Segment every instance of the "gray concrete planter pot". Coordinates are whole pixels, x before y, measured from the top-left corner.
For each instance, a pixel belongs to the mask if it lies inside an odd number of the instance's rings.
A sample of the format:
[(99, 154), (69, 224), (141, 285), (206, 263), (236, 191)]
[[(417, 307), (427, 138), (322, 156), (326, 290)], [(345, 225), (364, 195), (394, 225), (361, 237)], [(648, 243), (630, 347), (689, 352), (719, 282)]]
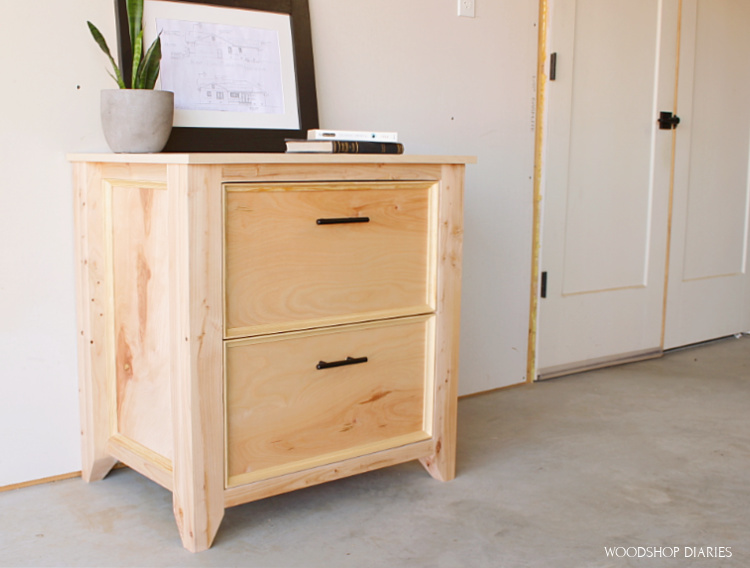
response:
[(174, 93), (169, 91), (138, 89), (113, 89), (101, 91), (101, 119), (104, 136), (111, 150), (116, 153), (151, 153), (160, 152), (166, 144), (172, 128), (174, 109)]

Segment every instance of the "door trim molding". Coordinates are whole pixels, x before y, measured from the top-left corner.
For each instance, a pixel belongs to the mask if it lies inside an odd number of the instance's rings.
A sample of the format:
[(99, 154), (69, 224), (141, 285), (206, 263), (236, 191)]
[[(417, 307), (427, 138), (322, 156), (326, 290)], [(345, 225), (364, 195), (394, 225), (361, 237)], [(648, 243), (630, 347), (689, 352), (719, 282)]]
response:
[(533, 191), (532, 259), (531, 264), (529, 327), (527, 351), (527, 365), (526, 382), (530, 383), (536, 380), (537, 350), (537, 329), (539, 305), (540, 277), (542, 178), (544, 135), (544, 125), (546, 118), (546, 102), (545, 97), (548, 78), (546, 70), (548, 22), (548, 0), (539, 0), (537, 70), (536, 75), (535, 144)]

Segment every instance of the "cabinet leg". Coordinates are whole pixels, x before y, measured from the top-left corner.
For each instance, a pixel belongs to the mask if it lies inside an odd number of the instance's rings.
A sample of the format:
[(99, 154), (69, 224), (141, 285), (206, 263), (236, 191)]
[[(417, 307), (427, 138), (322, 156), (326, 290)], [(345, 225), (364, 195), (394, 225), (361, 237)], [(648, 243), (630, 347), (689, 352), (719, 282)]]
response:
[(182, 375), (186, 380), (173, 380), (173, 425), (175, 442), (173, 464), (173, 509), (183, 545), (190, 552), (199, 552), (210, 548), (224, 516), (223, 437), (223, 424), (221, 420), (221, 381), (206, 382), (201, 396), (194, 396), (190, 375)]
[(84, 481), (89, 482), (99, 481), (100, 480), (107, 476), (117, 462), (117, 460), (110, 456), (104, 456), (99, 459), (88, 463), (84, 462), (82, 466), (82, 477)]
[(210, 548), (224, 515), (223, 433), (222, 408), (222, 383), (219, 376), (212, 381), (199, 382), (196, 378), (197, 373), (191, 374), (184, 373), (173, 377), (173, 397), (172, 401), (174, 438), (173, 479), (173, 509), (183, 545), (190, 552), (199, 552)]
[(81, 434), (82, 477), (86, 482), (97, 481), (105, 477), (115, 464), (117, 460), (106, 453), (106, 445), (111, 433), (111, 410), (108, 386), (109, 375), (108, 362), (113, 358), (107, 338), (109, 324), (112, 320), (109, 293), (111, 284), (106, 266), (104, 199), (100, 165), (76, 163), (74, 167), (74, 189), (76, 240), (77, 311), (79, 326), (78, 340), (79, 394)]
[(81, 443), (82, 477), (87, 483), (103, 479), (116, 464), (117, 459), (109, 455), (106, 450), (106, 445), (111, 433), (110, 420), (110, 410), (107, 398), (106, 373), (100, 370), (96, 374), (97, 365), (103, 365), (102, 361), (103, 357), (94, 353), (93, 349), (85, 349), (95, 342), (91, 341), (83, 346), (81, 360), (81, 369), (79, 393), (81, 424)]
[(449, 481), (455, 478), (458, 377), (461, 283), (461, 265), (463, 233), (463, 218), (462, 214), (464, 166), (445, 165), (442, 169), (442, 179), (440, 184), (438, 238), (439, 261), (437, 266), (438, 298), (437, 308), (435, 384), (433, 435), (436, 442), (434, 454), (420, 460), (432, 477), (442, 481)]
[[(173, 504), (175, 516), (184, 547), (193, 552), (205, 550), (211, 546), (224, 515), (223, 308), (222, 274), (223, 208), (215, 193), (221, 186), (221, 167), (190, 165), (169, 165), (167, 171), (170, 199), (170, 281), (171, 377), (174, 450), (173, 465)], [(177, 212), (188, 212), (187, 219)]]
[(446, 446), (439, 438), (434, 455), (419, 459), (420, 461), (429, 474), (434, 478), (440, 481), (449, 481), (455, 478), (455, 445), (451, 448)]
[(108, 454), (106, 450), (106, 445), (110, 435), (109, 416), (109, 408), (104, 393), (106, 389), (101, 380), (97, 383), (91, 375), (81, 377), (80, 397), (81, 413), (81, 443), (82, 477), (87, 483), (101, 480), (108, 474), (117, 462), (117, 459)]
[(194, 495), (190, 496), (182, 495), (176, 491), (173, 494), (173, 507), (176, 521), (183, 546), (191, 552), (200, 552), (210, 548), (224, 516), (223, 495), (221, 504), (208, 503), (204, 496)]

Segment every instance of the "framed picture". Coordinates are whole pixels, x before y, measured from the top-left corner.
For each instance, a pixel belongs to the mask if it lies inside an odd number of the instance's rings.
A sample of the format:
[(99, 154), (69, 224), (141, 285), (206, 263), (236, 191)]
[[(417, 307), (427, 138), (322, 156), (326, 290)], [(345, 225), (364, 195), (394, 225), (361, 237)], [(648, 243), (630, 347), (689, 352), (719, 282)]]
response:
[[(307, 130), (318, 128), (318, 118), (308, 0), (144, 0), (143, 43), (146, 49), (158, 35), (162, 46), (161, 70), (157, 88), (175, 92), (175, 115), (172, 133), (164, 152), (284, 152), (286, 138), (306, 138)], [(115, 0), (121, 68), (127, 79), (133, 69), (125, 0)]]

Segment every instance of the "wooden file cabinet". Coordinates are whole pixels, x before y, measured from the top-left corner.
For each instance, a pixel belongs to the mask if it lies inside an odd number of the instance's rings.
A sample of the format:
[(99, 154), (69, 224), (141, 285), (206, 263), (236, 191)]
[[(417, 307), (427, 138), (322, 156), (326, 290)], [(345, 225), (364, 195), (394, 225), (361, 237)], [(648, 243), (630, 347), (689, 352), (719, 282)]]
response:
[(210, 547), (226, 507), (418, 458), (433, 477), (446, 481), (454, 478), (463, 181), (464, 167), (472, 158), (451, 157), (231, 154), (88, 155), (69, 155), (74, 166), (83, 473), (87, 482), (103, 478), (118, 460), (172, 491), (175, 515), (184, 546), (194, 552)]

